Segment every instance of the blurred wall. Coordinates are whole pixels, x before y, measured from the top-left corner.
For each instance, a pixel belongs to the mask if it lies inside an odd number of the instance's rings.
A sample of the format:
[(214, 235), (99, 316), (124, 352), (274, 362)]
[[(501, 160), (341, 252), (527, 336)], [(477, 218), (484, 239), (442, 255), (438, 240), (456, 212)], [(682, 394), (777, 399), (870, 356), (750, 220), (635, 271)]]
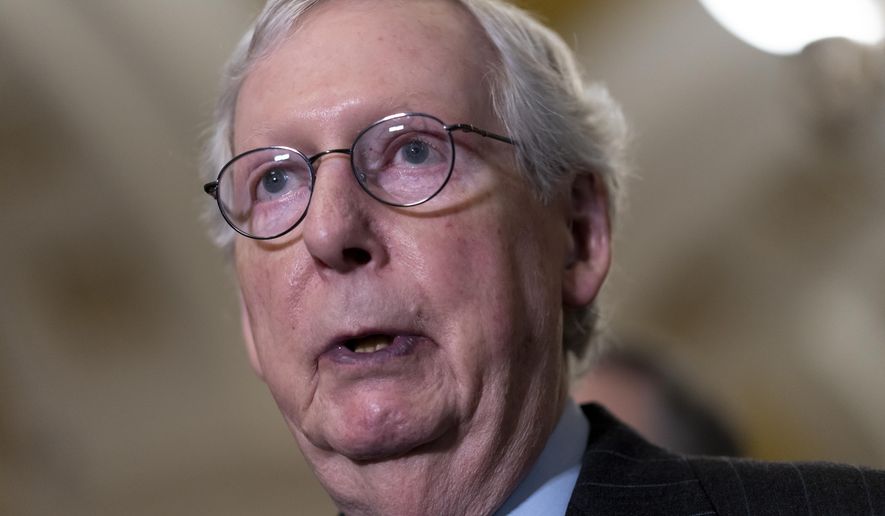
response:
[(577, 48), (591, 76), (604, 82), (621, 102), (634, 129), (634, 180), (630, 183), (629, 210), (620, 222), (612, 277), (606, 292), (613, 331), (670, 358), (686, 380), (718, 404), (755, 456), (773, 459), (825, 458), (882, 466), (885, 462), (885, 409), (878, 396), (885, 391), (885, 229), (885, 51), (880, 47), (859, 58), (845, 43), (786, 58), (770, 56), (741, 43), (719, 27), (695, 1), (609, 2), (565, 19), (558, 28)]
[[(260, 5), (257, 1), (0, 0), (0, 229), (5, 237), (0, 272), (0, 514), (291, 514), (332, 514), (333, 508), (305, 467), (268, 394), (252, 375), (240, 342), (235, 291), (222, 255), (211, 246), (199, 219), (208, 202), (195, 171), (221, 64)], [(610, 329), (668, 357), (687, 383), (719, 405), (755, 455), (768, 458), (824, 458), (885, 467), (885, 413), (876, 397), (885, 390), (885, 259), (883, 145), (885, 125), (881, 95), (846, 126), (832, 130), (817, 114), (807, 66), (801, 60), (768, 57), (729, 37), (692, 0), (596, 2), (535, 2), (583, 57), (590, 76), (604, 81), (623, 105), (635, 131), (630, 210), (620, 221), (613, 275), (606, 291)]]
[(296, 506), (308, 513), (331, 514), (331, 505), (308, 472), (273, 403), (251, 371), (240, 341), (235, 291), (221, 254), (212, 247), (200, 218), (207, 204), (196, 169), (221, 64), (258, 8), (257, 2), (64, 0), (0, 1), (0, 227), (5, 236), (0, 293), (0, 514), (288, 514)]

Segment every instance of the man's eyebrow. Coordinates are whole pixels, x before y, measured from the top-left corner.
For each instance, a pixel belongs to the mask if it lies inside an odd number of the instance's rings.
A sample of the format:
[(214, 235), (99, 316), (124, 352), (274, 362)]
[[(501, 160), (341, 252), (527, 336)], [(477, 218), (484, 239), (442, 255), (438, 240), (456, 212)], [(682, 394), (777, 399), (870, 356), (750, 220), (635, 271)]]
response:
[(258, 126), (250, 129), (248, 135), (243, 138), (242, 145), (236, 145), (237, 137), (236, 126), (234, 130), (234, 155), (258, 147), (277, 145), (293, 147), (303, 151), (308, 151), (310, 135), (315, 132), (316, 124), (320, 124), (330, 119), (340, 119), (345, 121), (344, 125), (350, 137), (356, 137), (359, 131), (386, 116), (403, 112), (425, 112), (430, 101), (418, 93), (399, 96), (386, 96), (372, 100), (371, 107), (362, 102), (354, 100), (346, 100), (331, 107), (313, 109), (298, 113), (295, 118), (278, 126), (264, 121), (259, 122)]
[(257, 147), (280, 144), (284, 144), (289, 138), (280, 138), (279, 131), (267, 124), (263, 124), (259, 127), (250, 129), (247, 136), (242, 140), (238, 142), (236, 126), (234, 127), (233, 142), (233, 152), (235, 155)]

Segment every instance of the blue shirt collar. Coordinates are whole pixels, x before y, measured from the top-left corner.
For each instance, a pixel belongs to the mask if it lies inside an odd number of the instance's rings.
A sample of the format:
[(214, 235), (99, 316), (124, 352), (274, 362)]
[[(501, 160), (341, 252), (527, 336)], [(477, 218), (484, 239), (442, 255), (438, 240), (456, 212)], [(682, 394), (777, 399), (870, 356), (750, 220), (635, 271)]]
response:
[(564, 515), (576, 483), (582, 463), (582, 458), (589, 434), (589, 423), (575, 402), (568, 397), (563, 412), (555, 428), (536, 462), (502, 506), (496, 511), (495, 516), (509, 515), (514, 516)]

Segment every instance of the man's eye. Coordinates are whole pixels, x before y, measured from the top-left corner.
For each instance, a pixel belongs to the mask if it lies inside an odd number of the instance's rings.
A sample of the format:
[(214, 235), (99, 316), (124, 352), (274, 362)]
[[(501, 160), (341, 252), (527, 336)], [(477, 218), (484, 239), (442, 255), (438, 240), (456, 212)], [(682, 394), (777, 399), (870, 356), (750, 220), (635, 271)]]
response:
[(265, 191), (271, 194), (275, 194), (283, 191), (289, 179), (289, 175), (285, 170), (279, 169), (271, 169), (264, 174), (261, 179), (261, 185)]
[(427, 143), (419, 140), (412, 140), (403, 146), (400, 151), (402, 158), (407, 162), (414, 165), (419, 165), (426, 162), (430, 153), (430, 149)]
[(276, 201), (291, 195), (300, 195), (310, 188), (310, 179), (309, 172), (293, 166), (283, 166), (279, 164), (275, 164), (264, 171), (258, 171), (254, 174), (252, 195), (255, 202), (263, 202)]

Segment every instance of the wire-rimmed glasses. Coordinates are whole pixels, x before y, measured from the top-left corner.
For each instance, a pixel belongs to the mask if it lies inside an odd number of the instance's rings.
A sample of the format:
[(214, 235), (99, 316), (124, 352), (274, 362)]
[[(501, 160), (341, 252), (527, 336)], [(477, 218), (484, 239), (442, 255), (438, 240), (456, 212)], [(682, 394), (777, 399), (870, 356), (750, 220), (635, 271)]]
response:
[(405, 207), (415, 206), (430, 200), (442, 190), (450, 179), (455, 163), (455, 144), (452, 131), (470, 132), (505, 143), (515, 144), (510, 138), (489, 132), (467, 124), (446, 124), (434, 116), (422, 113), (398, 113), (378, 120), (360, 132), (349, 149), (332, 149), (308, 156), (293, 148), (281, 146), (262, 147), (244, 152), (231, 159), (221, 170), (216, 180), (204, 185), (205, 192), (215, 198), (223, 217), (234, 230), (247, 237), (262, 240), (277, 238), (294, 229), (306, 215), (316, 179), (315, 161), (328, 154), (337, 153), (349, 155), (353, 175), (364, 191), (378, 201), (392, 206)]

